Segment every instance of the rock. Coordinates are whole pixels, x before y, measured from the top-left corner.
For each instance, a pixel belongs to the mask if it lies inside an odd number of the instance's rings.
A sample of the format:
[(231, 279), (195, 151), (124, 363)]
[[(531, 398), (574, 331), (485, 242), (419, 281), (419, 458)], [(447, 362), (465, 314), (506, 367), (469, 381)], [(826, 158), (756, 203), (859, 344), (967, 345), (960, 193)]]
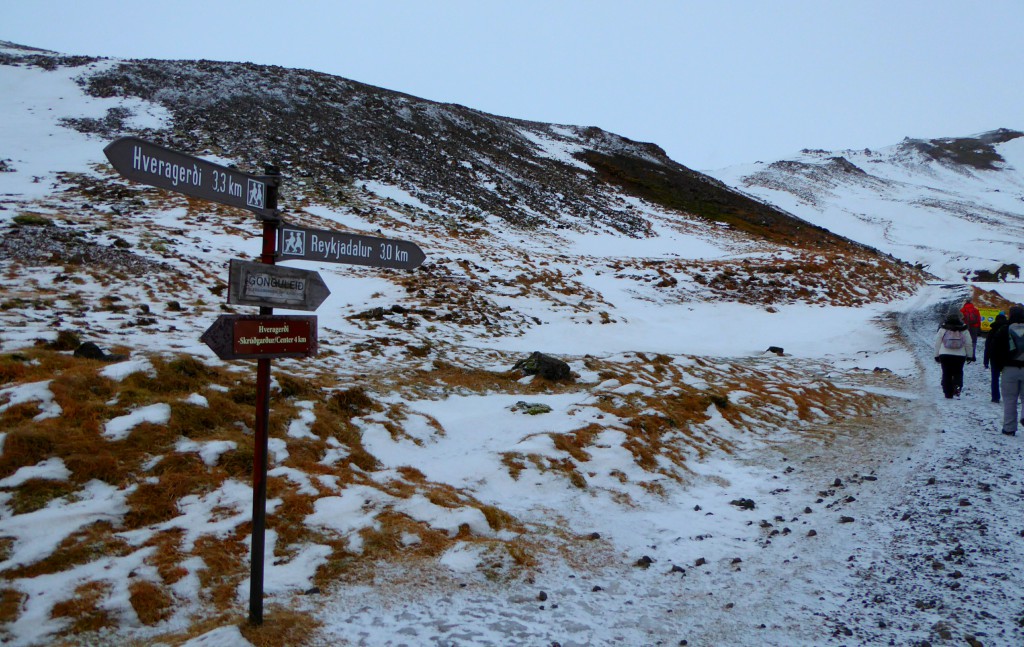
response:
[(513, 366), (513, 370), (519, 370), (528, 375), (537, 375), (550, 381), (569, 380), (572, 376), (571, 369), (566, 362), (539, 352), (534, 352), (527, 358), (518, 362)]
[(74, 356), (89, 359), (103, 360), (106, 356), (106, 353), (96, 344), (92, 342), (86, 342), (79, 345), (77, 349), (74, 352)]
[(686, 572), (684, 568), (678, 565), (673, 565), (670, 570), (669, 572), (672, 573), (681, 573), (685, 575)]
[(754, 501), (750, 499), (744, 498), (731, 501), (730, 504), (744, 510), (753, 510), (756, 506)]
[(817, 536), (817, 534), (816, 530), (812, 529), (808, 531), (807, 536), (808, 537), (812, 537)]
[(654, 561), (651, 557), (645, 555), (638, 559), (634, 566), (641, 568), (645, 568), (643, 569), (649, 568)]
[(601, 534), (597, 532), (593, 532), (588, 535), (588, 539), (593, 540), (597, 540), (601, 538)]
[(552, 412), (552, 407), (543, 403), (530, 403), (523, 401), (519, 401), (510, 408), (514, 411), (521, 411), (526, 414), (531, 415), (536, 415), (548, 413)]
[(540, 591), (537, 597), (538, 600), (543, 602), (547, 600), (548, 598), (548, 594), (544, 591)]
[(695, 561), (695, 566), (702, 566), (707, 564), (707, 560), (703, 557), (699, 558)]
[(126, 355), (118, 354), (109, 354), (103, 351), (99, 346), (92, 342), (83, 342), (74, 352), (74, 356), (89, 359), (93, 359), (108, 362), (116, 362), (123, 361), (128, 358)]
[(856, 520), (852, 517), (848, 516), (841, 516), (839, 522), (840, 523), (851, 523), (855, 521)]

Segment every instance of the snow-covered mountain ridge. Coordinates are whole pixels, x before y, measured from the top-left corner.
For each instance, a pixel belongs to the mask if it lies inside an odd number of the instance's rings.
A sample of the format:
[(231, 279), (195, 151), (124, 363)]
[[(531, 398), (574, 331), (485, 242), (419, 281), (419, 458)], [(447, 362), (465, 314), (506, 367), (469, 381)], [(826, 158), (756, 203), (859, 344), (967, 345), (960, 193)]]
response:
[[(996, 136), (987, 169), (963, 169), (935, 156), (855, 186), (843, 178), (868, 165), (851, 152), (842, 163), (826, 152), (762, 168), (789, 195), (807, 196), (781, 210), (756, 197), (759, 183), (735, 180), (741, 191), (670, 161), (659, 148), (586, 127), (520, 122), (302, 70), (208, 61), (127, 61), (72, 57), (3, 44), (0, 53), (0, 371), (0, 640), (18, 645), (112, 643), (219, 645), (278, 644), (843, 644), (847, 623), (866, 636), (842, 602), (855, 582), (841, 559), (873, 529), (853, 522), (853, 488), (889, 488), (901, 479), (890, 458), (918, 440), (907, 412), (921, 368), (892, 311), (928, 307), (940, 298), (912, 263), (943, 270), (933, 259), (952, 254), (961, 268), (980, 258), (978, 238), (1009, 230), (1000, 217), (970, 222), (970, 234), (926, 248), (889, 243), (904, 224), (893, 207), (840, 237), (825, 229), (847, 223), (845, 196), (858, 185), (872, 204), (913, 204), (934, 175), (963, 180), (945, 202), (979, 203), (976, 188), (987, 179), (1012, 212), (1012, 182), (990, 174), (1014, 172), (1013, 138)], [(251, 214), (127, 182), (107, 165), (101, 149), (121, 135), (136, 135), (254, 173), (273, 162), (284, 174), (284, 219), (305, 225), (413, 240), (428, 257), (415, 272), (303, 263), (321, 273), (333, 295), (318, 309), (320, 352), (313, 360), (275, 360), (268, 490), (267, 625), (246, 628), (254, 404), (253, 364), (219, 361), (198, 337), (220, 314), (254, 312), (225, 303), (228, 260), (258, 257), (260, 225)], [(537, 349), (567, 361), (573, 376), (549, 381), (511, 367)], [(98, 360), (73, 354), (83, 340), (121, 357)], [(899, 625), (900, 639), (930, 634), (916, 616)], [(777, 175), (797, 163), (808, 172)], [(795, 587), (776, 596), (778, 579)]]
[[(973, 136), (928, 140), (907, 138), (903, 142), (880, 150), (850, 150), (835, 152), (808, 149), (792, 159), (726, 169), (713, 173), (720, 179), (853, 240), (873, 240), (879, 249), (923, 268), (944, 280), (975, 280), (980, 273), (995, 273), (1002, 265), (1021, 265), (1021, 249), (1018, 233), (1024, 221), (1024, 134), (1016, 130), (1001, 129)], [(978, 243), (983, 254), (965, 255), (963, 241)], [(881, 240), (874, 234), (881, 230)]]

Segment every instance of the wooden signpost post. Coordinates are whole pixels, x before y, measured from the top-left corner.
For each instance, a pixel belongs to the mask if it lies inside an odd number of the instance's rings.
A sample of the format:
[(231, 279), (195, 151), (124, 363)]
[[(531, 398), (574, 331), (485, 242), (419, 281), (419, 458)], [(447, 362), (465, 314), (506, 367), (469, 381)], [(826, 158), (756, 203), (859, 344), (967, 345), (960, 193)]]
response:
[(134, 137), (123, 137), (109, 144), (103, 151), (117, 172), (129, 180), (249, 210), (263, 222), (261, 263), (233, 260), (229, 263), (229, 304), (259, 306), (259, 315), (221, 315), (199, 338), (224, 360), (253, 359), (257, 360), (257, 392), (254, 437), (253, 510), (249, 614), (249, 622), (255, 626), (263, 623), (263, 600), (270, 371), (272, 359), (312, 357), (317, 353), (317, 316), (273, 315), (273, 307), (313, 311), (331, 294), (318, 272), (275, 266), (275, 260), (307, 260), (412, 270), (425, 260), (424, 252), (414, 243), (282, 224), (276, 202), (280, 180), (275, 168), (264, 175), (250, 175)]

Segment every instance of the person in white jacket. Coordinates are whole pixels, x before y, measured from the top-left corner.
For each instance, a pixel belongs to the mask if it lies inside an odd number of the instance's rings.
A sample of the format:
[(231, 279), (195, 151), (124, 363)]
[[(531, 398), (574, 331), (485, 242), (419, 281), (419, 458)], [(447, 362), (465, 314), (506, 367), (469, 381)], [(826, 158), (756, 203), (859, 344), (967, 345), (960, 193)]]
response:
[(972, 341), (968, 329), (959, 312), (953, 311), (948, 314), (945, 320), (938, 329), (935, 340), (935, 361), (942, 366), (942, 378), (941, 382), (943, 393), (948, 400), (960, 395), (963, 384), (963, 370), (965, 362), (973, 362), (975, 359)]

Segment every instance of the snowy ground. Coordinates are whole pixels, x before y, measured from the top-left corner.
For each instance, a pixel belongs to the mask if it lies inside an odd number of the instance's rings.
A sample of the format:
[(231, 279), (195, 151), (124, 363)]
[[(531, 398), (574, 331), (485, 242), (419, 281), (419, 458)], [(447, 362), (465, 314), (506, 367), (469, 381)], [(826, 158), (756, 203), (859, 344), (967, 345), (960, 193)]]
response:
[[(749, 464), (713, 461), (696, 467), (705, 476), (718, 475), (688, 492), (703, 507), (689, 511), (693, 524), (670, 527), (649, 521), (646, 547), (628, 554), (595, 537), (589, 557), (573, 563), (551, 561), (521, 585), (489, 582), (476, 567), (480, 555), (450, 555), (434, 571), (417, 571), (412, 578), (400, 565), (378, 573), (374, 585), (342, 586), (311, 606), (324, 624), (323, 644), (388, 645), (823, 645), (1024, 644), (1024, 575), (1017, 566), (1024, 561), (1024, 521), (1021, 517), (1023, 441), (998, 434), (1001, 407), (989, 402), (988, 372), (979, 362), (967, 367), (963, 398), (946, 402), (939, 389), (939, 368), (931, 360), (932, 334), (944, 306), (938, 289), (899, 316), (901, 326), (921, 370), (901, 394), (906, 404), (869, 427), (845, 429), (827, 446), (810, 443), (761, 454)], [(756, 501), (754, 510), (739, 510), (728, 503), (741, 495)], [(601, 534), (601, 509), (593, 509), (594, 532)], [(758, 490), (734, 491), (729, 482)]]
[[(718, 416), (707, 422), (707, 436), (734, 442), (741, 451), (685, 461), (692, 474), (686, 488), (672, 483), (663, 498), (641, 490), (659, 475), (640, 472), (621, 440), (595, 443), (588, 490), (569, 488), (563, 478), (531, 469), (515, 484), (499, 466), (501, 453), (513, 450), (562, 459), (547, 437), (601, 418), (613, 437), (618, 423), (592, 406), (594, 397), (664, 386), (641, 381), (605, 386), (595, 374), (584, 376), (578, 393), (536, 396), (556, 409), (516, 435), (504, 434), (516, 394), (381, 395), (405, 400), (408, 438), (392, 438), (371, 415), (359, 423), (363, 440), (385, 467), (353, 486), (316, 471), (317, 480), (287, 464), (286, 438), (273, 438), (273, 477), (302, 494), (321, 492), (307, 521), (354, 542), (389, 505), (429, 528), (454, 534), (465, 521), (479, 538), (515, 542), (488, 527), (477, 506), (440, 509), (419, 495), (398, 501), (366, 486), (370, 479), (386, 480), (401, 465), (416, 465), (432, 483), (458, 489), (521, 518), (532, 536), (551, 536), (550, 549), (522, 574), (507, 566), (509, 552), (488, 552), (487, 542), (455, 541), (437, 562), (357, 564), (323, 592), (312, 591), (312, 577), (328, 549), (315, 543), (292, 546), (291, 559), (267, 560), (267, 616), (294, 605), (321, 621), (320, 645), (908, 645), (930, 643), (1024, 645), (1022, 577), (1021, 441), (998, 434), (999, 408), (988, 401), (988, 375), (979, 363), (970, 366), (962, 400), (942, 399), (929, 343), (940, 313), (959, 293), (932, 286), (901, 308), (902, 346), (889, 347), (876, 319), (886, 306), (877, 301), (860, 308), (814, 307), (802, 302), (771, 309), (731, 302), (703, 303), (665, 297), (617, 257), (727, 259), (751, 252), (689, 223), (645, 241), (516, 233), (493, 227), (494, 249), (483, 255), (476, 239), (441, 241), (437, 232), (417, 232), (442, 272), (470, 280), (470, 268), (488, 267), (494, 300), (545, 322), (520, 326), (490, 311), (495, 328), (424, 320), (423, 330), (400, 328), (407, 318), (395, 316), (373, 329), (352, 314), (402, 303), (408, 292), (397, 282), (355, 271), (320, 268), (335, 295), (320, 313), (323, 346), (341, 351), (317, 360), (340, 374), (372, 373), (414, 343), (438, 340), (437, 356), (508, 370), (510, 356), (542, 348), (577, 356), (572, 368), (587, 374), (581, 356), (592, 353), (615, 362), (634, 352), (665, 353), (680, 367), (700, 358), (725, 362), (760, 361), (767, 345), (787, 348), (779, 367), (832, 365), (836, 382), (853, 369), (881, 368), (873, 388), (894, 397), (893, 408), (870, 421), (836, 420), (828, 441), (778, 429), (749, 440)], [(0, 200), (5, 224), (21, 211), (52, 217), (106, 247), (115, 231), (140, 255), (163, 259), (160, 274), (220, 269), (229, 258), (256, 252), (255, 229), (201, 227), (184, 205), (151, 201), (136, 215), (103, 204), (71, 217), (79, 205), (54, 175), (58, 169), (94, 174), (104, 142), (58, 125), (58, 117), (101, 117), (114, 102), (83, 97), (66, 70), (51, 76), (10, 68), (0, 98), (0, 112), (18, 117), (0, 125), (10, 172), (0, 173)], [(103, 345), (185, 353), (213, 361), (198, 336), (221, 311), (199, 280), (179, 312), (143, 278), (114, 285), (58, 267), (26, 266), (10, 273), (10, 307), (0, 312), (0, 350), (13, 352), (68, 326), (87, 331)], [(47, 644), (64, 625), (49, 616), (55, 601), (84, 582), (103, 582), (113, 592), (104, 603), (125, 631), (190, 632), (189, 618), (206, 604), (197, 578), (203, 560), (189, 557), (174, 587), (174, 617), (158, 628), (141, 628), (125, 592), (132, 578), (157, 580), (144, 542), (164, 530), (221, 538), (249, 520), (250, 486), (230, 478), (207, 496), (190, 496), (173, 520), (119, 534), (132, 550), (82, 563), (64, 572), (5, 582), (22, 593), (17, 618), (2, 628), (15, 645)], [(64, 482), (70, 470), (58, 459), (21, 467), (0, 482), (0, 538), (11, 537), (6, 567), (30, 564), (54, 550), (62, 539), (90, 523), (121, 521), (128, 491), (97, 482), (30, 514), (9, 514), (4, 507), (13, 490), (31, 478)], [(954, 237), (933, 224), (942, 244), (914, 249), (918, 259), (959, 283), (962, 270), (991, 259), (991, 239), (980, 220)], [(62, 413), (46, 380), (0, 388), (0, 408), (39, 402), (38, 422), (59, 418)], [(153, 402), (104, 421), (105, 439), (118, 443), (140, 425), (165, 426), (172, 403)], [(886, 219), (854, 218), (859, 242), (901, 253)], [(182, 438), (173, 453), (198, 453), (209, 467), (234, 445), (219, 437), (202, 443)], [(515, 280), (529, 270), (535, 277), (572, 283), (579, 294), (520, 291)], [(151, 303), (154, 324), (136, 325), (138, 313), (96, 307), (111, 290), (126, 304)], [(379, 226), (352, 213), (312, 207), (309, 214), (364, 232)], [(287, 441), (310, 440), (313, 404), (296, 403)], [(187, 644), (207, 646), (249, 645), (230, 624)], [(154, 368), (143, 357), (104, 370), (111, 381)], [(159, 126), (168, 117), (150, 105), (133, 105), (139, 125)], [(405, 343), (355, 352), (353, 342), (382, 334)], [(1000, 185), (992, 199), (1017, 205), (1019, 182)], [(410, 206), (415, 198), (375, 184), (376, 194)], [(322, 453), (328, 466), (346, 453), (336, 442)], [(561, 256), (568, 248), (606, 262), (588, 263)], [(185, 402), (208, 407), (207, 397), (194, 392)], [(1020, 301), (1009, 284), (998, 284), (1002, 295)], [(244, 583), (235, 596), (241, 610), (248, 591)], [(603, 308), (613, 313), (607, 325), (597, 322)], [(609, 484), (616, 470), (630, 478)], [(751, 510), (731, 503), (749, 498)], [(652, 209), (652, 222), (669, 221)]]

